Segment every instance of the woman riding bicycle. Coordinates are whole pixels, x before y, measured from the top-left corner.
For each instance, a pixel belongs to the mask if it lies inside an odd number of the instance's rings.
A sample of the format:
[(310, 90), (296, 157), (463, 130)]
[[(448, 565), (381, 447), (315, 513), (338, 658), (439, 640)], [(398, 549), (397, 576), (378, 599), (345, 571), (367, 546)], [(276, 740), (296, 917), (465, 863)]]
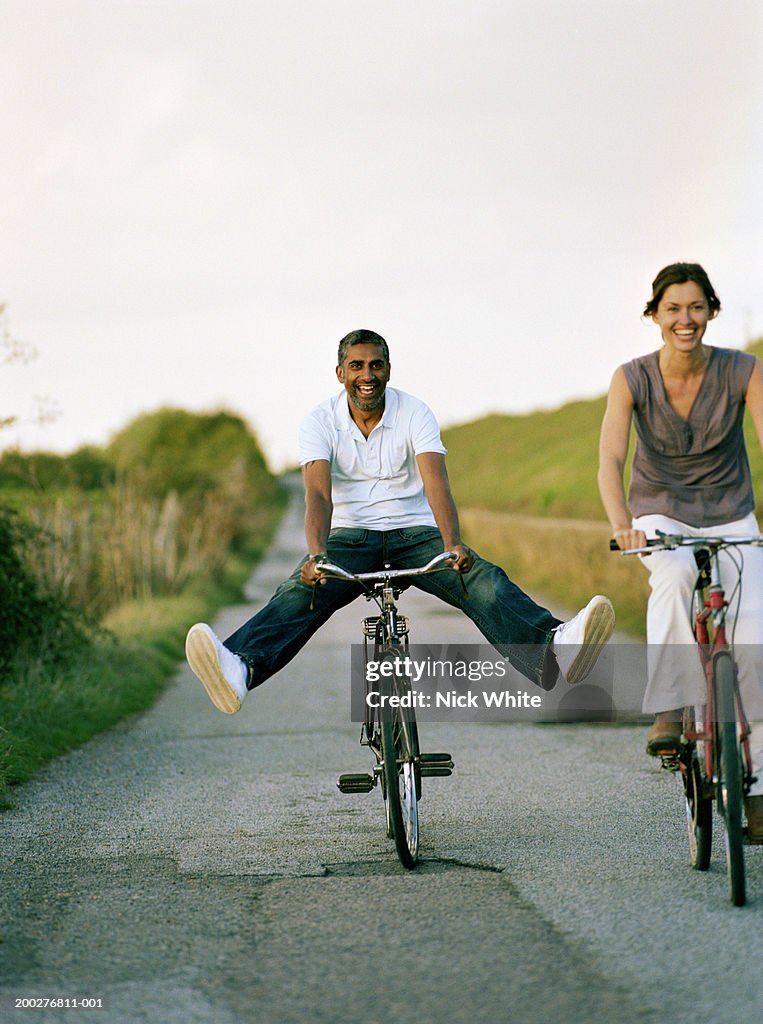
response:
[[(759, 441), (763, 447), (763, 367), (754, 355), (704, 344), (707, 325), (720, 312), (720, 302), (702, 266), (678, 262), (659, 271), (643, 313), (660, 328), (663, 348), (618, 367), (612, 379), (601, 432), (599, 487), (615, 540), (621, 548), (641, 547), (660, 530), (668, 533), (718, 536), (758, 534), (750, 472), (743, 434), (744, 409), (748, 407)], [(690, 619), (690, 601), (698, 570), (691, 548), (652, 553), (642, 561), (650, 573), (651, 594), (647, 605), (648, 679), (642, 710), (656, 715), (647, 737), (647, 752), (654, 756), (675, 751), (680, 743), (682, 707), (701, 703), (704, 687)], [(743, 703), (752, 725), (751, 749), (756, 777), (746, 804), (750, 837), (763, 842), (763, 549), (749, 548), (744, 551), (741, 584), (729, 608), (730, 635), (734, 640)], [(729, 595), (734, 589), (740, 556), (723, 552), (721, 566)], [(637, 436), (627, 503), (624, 490), (624, 473), (632, 422)]]

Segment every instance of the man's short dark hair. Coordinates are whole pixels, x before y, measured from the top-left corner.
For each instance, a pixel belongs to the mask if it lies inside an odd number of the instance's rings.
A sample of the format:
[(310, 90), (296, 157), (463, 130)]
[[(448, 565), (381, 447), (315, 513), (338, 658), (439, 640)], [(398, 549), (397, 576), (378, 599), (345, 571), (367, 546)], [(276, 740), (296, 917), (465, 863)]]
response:
[(386, 340), (375, 332), (370, 330), (360, 329), (351, 332), (340, 340), (338, 350), (338, 364), (341, 368), (345, 360), (347, 354), (347, 350), (352, 346), (358, 344), (373, 344), (379, 346), (387, 363), (389, 364), (389, 349)]

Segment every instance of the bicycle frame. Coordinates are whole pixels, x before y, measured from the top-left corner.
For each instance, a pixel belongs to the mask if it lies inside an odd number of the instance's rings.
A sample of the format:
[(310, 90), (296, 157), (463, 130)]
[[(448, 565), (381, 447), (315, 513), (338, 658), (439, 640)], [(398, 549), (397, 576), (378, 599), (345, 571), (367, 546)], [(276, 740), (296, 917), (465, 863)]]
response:
[[(719, 556), (724, 549), (749, 545), (763, 546), (763, 537), (697, 537), (664, 534), (658, 531), (658, 536), (643, 548), (625, 550), (622, 554), (651, 554), (658, 550), (673, 550), (682, 546), (691, 546), (694, 550), (698, 573), (694, 589), (691, 610), (694, 634), (705, 679), (705, 702), (700, 708), (700, 721), (695, 721), (695, 708), (684, 708), (682, 741), (676, 753), (661, 754), (662, 766), (681, 775), (685, 796), (691, 863), (694, 868), (705, 871), (709, 868), (712, 838), (711, 800), (715, 799), (718, 812), (724, 822), (730, 897), (735, 906), (742, 906), (746, 899), (743, 849), (742, 804), (754, 781), (750, 745), (750, 726), (743, 707), (733, 646), (726, 633), (728, 603), (722, 583)], [(700, 759), (697, 752), (698, 743), (704, 757)], [(620, 550), (613, 540), (610, 549)]]
[[(386, 651), (394, 651), (402, 645), (402, 653), (408, 649), (409, 624), (407, 618), (398, 611), (396, 600), (404, 588), (397, 581), (451, 568), (450, 562), (457, 557), (455, 553), (447, 551), (436, 556), (423, 566), (410, 569), (393, 569), (387, 564), (382, 571), (354, 574), (329, 561), (319, 563), (318, 570), (322, 575), (359, 583), (367, 600), (376, 602), (381, 614), (363, 619), (363, 631), (365, 659), (368, 663), (368, 641), (374, 639), (374, 657), (378, 660)], [(360, 742), (368, 744), (362, 737)], [(367, 713), (370, 706), (366, 703)], [(369, 726), (368, 720), (364, 725)]]
[[(343, 793), (368, 792), (380, 782), (385, 804), (388, 835), (394, 838), (399, 858), (404, 867), (413, 868), (418, 860), (418, 802), (421, 797), (421, 778), (428, 775), (449, 776), (454, 766), (449, 753), (423, 754), (419, 751), (418, 733), (413, 707), (403, 709), (400, 701), (392, 704), (394, 711), (376, 712), (366, 698), (360, 742), (370, 748), (375, 758), (373, 775), (358, 773), (340, 775), (337, 784)], [(452, 552), (443, 552), (424, 566), (412, 569), (393, 570), (388, 564), (379, 572), (354, 574), (326, 560), (316, 567), (322, 575), (359, 583), (367, 599), (375, 601), (381, 614), (363, 619), (364, 654), (367, 666), (369, 641), (374, 643), (374, 659), (378, 661), (406, 653), (408, 646), (409, 622), (397, 609), (397, 599), (404, 588), (402, 580), (451, 567), (456, 555)], [(397, 672), (384, 685), (390, 687), (394, 696), (403, 697), (410, 688), (409, 677)], [(366, 681), (366, 697), (369, 692)]]
[(739, 742), (743, 753), (744, 784), (745, 794), (749, 789), (752, 779), (752, 760), (749, 743), (750, 727), (744, 709), (739, 688), (733, 649), (727, 638), (726, 623), (728, 604), (721, 581), (718, 554), (725, 545), (722, 541), (698, 549), (708, 553), (710, 576), (706, 589), (702, 584), (704, 572), (700, 569), (693, 601), (693, 613), (694, 631), (706, 680), (706, 702), (702, 709), (702, 727), (685, 729), (686, 740), (703, 743), (706, 778), (717, 783), (716, 753), (717, 749), (716, 735), (717, 715), (715, 687), (713, 683), (715, 659), (724, 652), (730, 655), (734, 669), (734, 696)]

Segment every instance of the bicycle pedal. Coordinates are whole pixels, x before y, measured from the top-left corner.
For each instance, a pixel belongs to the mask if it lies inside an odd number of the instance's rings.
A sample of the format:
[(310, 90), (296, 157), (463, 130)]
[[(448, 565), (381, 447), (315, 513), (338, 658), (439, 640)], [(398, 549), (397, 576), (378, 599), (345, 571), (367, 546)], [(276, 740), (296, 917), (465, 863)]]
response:
[(678, 753), (661, 754), (661, 767), (670, 772), (675, 773), (680, 770), (680, 759)]
[(346, 793), (370, 792), (374, 787), (376, 780), (372, 775), (364, 773), (347, 773), (339, 776), (337, 780), (337, 786), (341, 792)]
[(421, 777), (446, 777), (452, 774), (454, 767), (454, 763), (450, 754), (444, 753), (422, 753), (419, 757), (419, 766)]

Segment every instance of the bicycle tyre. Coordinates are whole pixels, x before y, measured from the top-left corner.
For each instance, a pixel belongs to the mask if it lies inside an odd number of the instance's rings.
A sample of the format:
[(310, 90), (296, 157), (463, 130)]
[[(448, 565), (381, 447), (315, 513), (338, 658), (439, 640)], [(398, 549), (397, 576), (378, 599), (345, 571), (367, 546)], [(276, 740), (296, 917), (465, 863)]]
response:
[[(422, 779), (419, 761), (419, 746), (417, 726), (415, 720), (408, 721), (408, 727), (412, 733), (412, 749), (414, 756), (416, 787), (416, 795), (417, 803), (421, 800), (422, 792)], [(381, 789), (383, 798), (385, 802), (386, 832), (387, 837), (393, 839), (394, 835), (390, 818), (389, 807), (386, 797), (386, 780), (382, 770), (381, 777)], [(380, 727), (377, 727), (377, 746), (381, 751), (381, 738)]]
[(735, 906), (743, 906), (746, 900), (743, 837), (743, 771), (737, 735), (735, 692), (735, 673), (732, 659), (726, 654), (716, 657), (713, 670), (716, 706), (716, 738), (719, 808), (724, 819), (726, 854), (730, 899)]
[(690, 861), (693, 868), (700, 871), (707, 871), (711, 862), (712, 840), (712, 798), (704, 796), (703, 775), (695, 746), (692, 744), (688, 753), (685, 772), (683, 779), (685, 790), (685, 803)]
[[(381, 715), (382, 780), (388, 829), (394, 839), (398, 856), (403, 866), (411, 870), (418, 861), (419, 834), (418, 827), (418, 754), (415, 722), (406, 720), (400, 708), (386, 708)], [(397, 687), (389, 687), (392, 692), (401, 692)]]

